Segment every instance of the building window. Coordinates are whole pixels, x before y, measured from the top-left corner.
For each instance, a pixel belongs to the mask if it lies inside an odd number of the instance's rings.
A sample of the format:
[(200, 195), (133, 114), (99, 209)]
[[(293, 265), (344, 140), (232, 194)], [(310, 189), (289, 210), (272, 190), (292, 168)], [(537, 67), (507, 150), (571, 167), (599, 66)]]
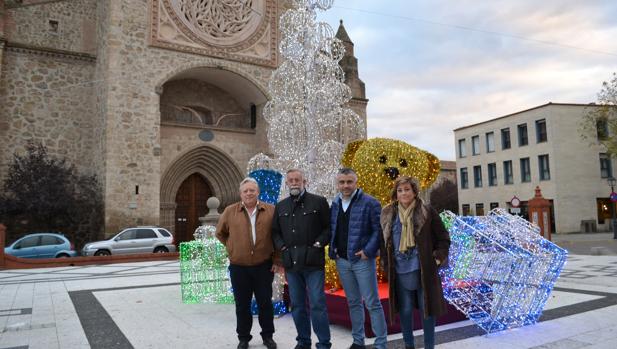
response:
[(59, 24), (58, 20), (55, 20), (51, 19), (48, 21), (49, 25), (49, 30), (50, 32), (55, 34), (58, 33)]
[(600, 164), (601, 174), (601, 178), (608, 178), (613, 177), (612, 166), (611, 160), (607, 153), (601, 153), (599, 154)]
[(466, 141), (465, 139), (462, 139), (458, 140), (458, 146), (459, 158), (465, 158), (466, 156)]
[(608, 122), (606, 118), (598, 118), (596, 121), (597, 136), (598, 140), (604, 140), (608, 138), (609, 131), (608, 126)]
[(518, 145), (520, 146), (524, 146), (528, 145), (528, 140), (527, 125), (525, 124), (521, 124), (517, 126), (518, 132)]
[(480, 143), (479, 136), (473, 136), (472, 139), (472, 155), (479, 155), (480, 153)]
[(547, 138), (546, 121), (545, 119), (540, 119), (542, 120), (538, 120), (535, 122), (536, 126), (536, 137), (537, 143), (547, 142)]
[(539, 174), (540, 180), (550, 180), (550, 175), (549, 158), (548, 154), (544, 154), (546, 155), (539, 155), (538, 158), (539, 170)]
[(520, 161), (521, 181), (522, 182), (530, 182), (531, 180), (530, 162), (529, 158), (521, 158)]
[(461, 189), (467, 189), (468, 187), (468, 172), (467, 168), (461, 168), (460, 171), (460, 176), (461, 180), (460, 181), (461, 185)]
[(504, 184), (513, 184), (513, 171), (512, 162), (513, 161), (509, 160), (503, 162), (504, 178)]
[(496, 165), (495, 163), (492, 163), (488, 164), (488, 176), (489, 186), (497, 186), (497, 176)]
[(476, 216), (483, 216), (485, 215), (484, 211), (484, 207), (483, 203), (476, 203), (475, 207), (476, 211)]
[(509, 149), (511, 148), (510, 131), (510, 129), (509, 128), (505, 128), (501, 130), (501, 138), (502, 150)]
[(482, 179), (481, 166), (475, 166), (473, 167), (474, 177), (474, 186), (478, 188), (478, 187), (482, 187)]
[(462, 215), (465, 216), (469, 216), (470, 214), (470, 205), (468, 204), (463, 204), (462, 207)]
[(486, 133), (486, 146), (487, 152), (494, 152), (495, 150), (494, 136), (494, 132), (490, 132)]
[(490, 205), (490, 210), (492, 210), (499, 207), (499, 203), (497, 202), (491, 202)]

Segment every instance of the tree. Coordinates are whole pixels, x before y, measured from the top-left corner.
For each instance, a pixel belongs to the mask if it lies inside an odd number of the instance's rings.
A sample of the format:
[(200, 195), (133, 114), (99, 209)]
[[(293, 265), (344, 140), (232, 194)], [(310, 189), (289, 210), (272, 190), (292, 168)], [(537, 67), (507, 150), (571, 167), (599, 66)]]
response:
[(603, 82), (601, 91), (598, 94), (598, 99), (596, 104), (591, 104), (587, 112), (584, 116), (580, 126), (582, 138), (588, 140), (595, 145), (597, 141), (606, 148), (606, 154), (612, 158), (617, 158), (617, 73), (613, 73), (612, 80)]
[(437, 212), (441, 212), (447, 210), (457, 213), (458, 211), (458, 198), (457, 185), (453, 181), (448, 179), (444, 179), (436, 186), (430, 191), (430, 204)]
[(26, 155), (13, 154), (13, 161), (9, 166), (8, 175), (3, 185), (3, 191), (0, 195), (0, 219), (7, 227), (8, 242), (33, 231), (60, 231), (78, 247), (89, 241), (96, 239), (101, 231), (103, 220), (103, 208), (101, 192), (96, 176), (80, 175), (74, 166), (67, 163), (66, 159), (58, 159), (50, 156), (44, 145), (31, 143), (26, 146)]

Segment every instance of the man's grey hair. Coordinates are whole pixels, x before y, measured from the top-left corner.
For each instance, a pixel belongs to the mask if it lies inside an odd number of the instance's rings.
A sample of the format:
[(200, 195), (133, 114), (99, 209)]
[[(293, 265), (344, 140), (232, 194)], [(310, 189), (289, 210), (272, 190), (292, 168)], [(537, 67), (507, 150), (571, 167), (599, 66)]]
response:
[(357, 177), (357, 173), (351, 168), (345, 167), (338, 169), (338, 174), (341, 175), (348, 175), (352, 174)]
[(287, 169), (286, 175), (290, 174), (291, 173), (296, 172), (300, 173), (303, 179), (305, 178), (305, 176), (304, 171), (298, 168), (292, 168), (288, 170)]
[(248, 183), (252, 183), (256, 185), (259, 191), (259, 185), (257, 181), (254, 178), (250, 177), (245, 177), (240, 183), (239, 188), (241, 191), (241, 187), (245, 184)]

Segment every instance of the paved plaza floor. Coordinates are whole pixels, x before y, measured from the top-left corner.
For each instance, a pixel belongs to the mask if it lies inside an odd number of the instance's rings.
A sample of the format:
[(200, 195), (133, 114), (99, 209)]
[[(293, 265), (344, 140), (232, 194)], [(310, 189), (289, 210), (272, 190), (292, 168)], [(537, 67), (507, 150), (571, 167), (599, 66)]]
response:
[[(25, 270), (0, 270), (0, 349), (29, 348), (236, 348), (236, 343), (234, 305), (182, 304), (180, 290), (178, 261), (161, 261), (124, 264)], [(539, 323), (532, 326), (486, 335), (469, 321), (437, 327), (438, 348), (561, 348), (617, 348), (617, 256), (571, 255)], [(281, 349), (294, 348), (295, 328), (290, 314), (275, 319), (275, 339)], [(347, 328), (331, 325), (333, 348), (348, 348), (352, 341), (350, 332)], [(259, 326), (255, 319), (251, 348), (264, 348), (259, 337)], [(389, 348), (404, 348), (400, 334), (389, 335)], [(423, 331), (417, 331), (417, 346), (422, 348), (420, 337)]]

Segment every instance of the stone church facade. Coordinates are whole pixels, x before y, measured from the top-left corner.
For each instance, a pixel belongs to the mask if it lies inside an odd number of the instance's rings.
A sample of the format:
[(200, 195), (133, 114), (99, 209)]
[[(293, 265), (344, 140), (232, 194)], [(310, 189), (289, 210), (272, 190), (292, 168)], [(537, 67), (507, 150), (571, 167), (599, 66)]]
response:
[[(237, 185), (246, 174), (247, 161), (258, 152), (268, 153), (265, 122), (261, 111), (268, 98), (267, 86), (269, 77), (280, 61), (276, 45), (279, 41), (278, 18), (289, 5), (283, 0), (209, 1), (173, 0), (0, 0), (0, 150), (0, 180), (4, 180), (13, 152), (23, 152), (28, 141), (43, 142), (51, 154), (65, 157), (83, 173), (98, 175), (105, 204), (105, 232), (112, 233), (124, 227), (138, 225), (158, 225), (174, 230), (178, 241), (188, 240), (206, 210), (205, 200), (214, 195), (225, 205), (237, 200)], [(348, 52), (341, 63), (354, 96), (349, 106), (366, 120), (366, 100), (363, 82), (358, 78), (357, 60), (353, 55), (353, 45), (342, 24), (336, 35), (344, 41)]]

